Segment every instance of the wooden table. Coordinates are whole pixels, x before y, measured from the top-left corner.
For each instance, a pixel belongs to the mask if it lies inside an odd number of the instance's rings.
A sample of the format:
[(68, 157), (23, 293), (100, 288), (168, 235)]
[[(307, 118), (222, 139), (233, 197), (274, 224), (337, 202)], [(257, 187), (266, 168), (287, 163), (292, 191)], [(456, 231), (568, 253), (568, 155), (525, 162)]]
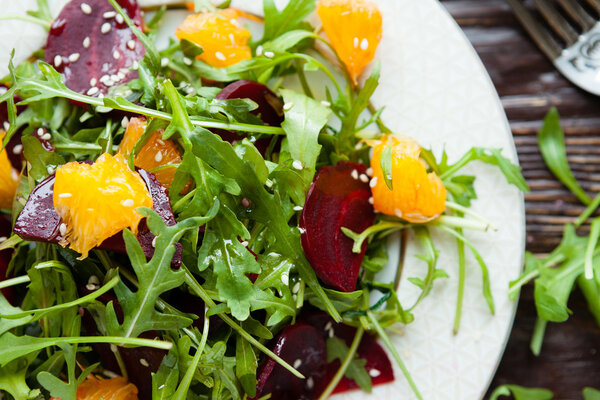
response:
[[(586, 93), (572, 85), (557, 72), (519, 25), (505, 0), (441, 0), (443, 4), (458, 22), (477, 51), (492, 78), (509, 119), (523, 172), (532, 192), (526, 195), (527, 250), (540, 255), (551, 251), (560, 241), (564, 224), (573, 220), (583, 209), (575, 197), (554, 178), (545, 166), (537, 146), (536, 134), (548, 109), (553, 106), (558, 107), (566, 135), (568, 157), (575, 176), (591, 196), (600, 191), (600, 98)], [(520, 298), (516, 320), (507, 348), (490, 389), (507, 383), (548, 388), (554, 392), (557, 399), (579, 399), (584, 386), (600, 387), (600, 330), (588, 310), (582, 295), (574, 293), (569, 305), (574, 314), (567, 322), (560, 324), (549, 324), (541, 355), (535, 358), (529, 350), (529, 342), (535, 320), (535, 311), (532, 287), (526, 287)]]

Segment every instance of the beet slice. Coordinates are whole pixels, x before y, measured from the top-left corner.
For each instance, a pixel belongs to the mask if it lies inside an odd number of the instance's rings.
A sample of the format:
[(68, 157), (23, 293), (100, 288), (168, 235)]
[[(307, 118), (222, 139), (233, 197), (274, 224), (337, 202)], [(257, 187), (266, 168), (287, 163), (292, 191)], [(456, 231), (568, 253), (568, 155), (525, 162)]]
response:
[[(129, 68), (144, 57), (145, 49), (131, 30), (113, 8), (107, 0), (73, 0), (66, 4), (59, 15), (52, 24), (45, 48), (45, 61), (54, 66), (56, 70), (64, 75), (65, 86), (79, 93), (97, 96), (106, 94), (110, 86), (124, 83), (138, 77), (137, 72)], [(135, 0), (118, 0), (119, 4), (138, 27), (143, 26), (140, 10)]]
[[(14, 232), (25, 240), (58, 243), (62, 238), (59, 228), (61, 223), (61, 218), (55, 210), (53, 203), (53, 188), (55, 175), (51, 174), (33, 189), (23, 209), (15, 222)], [(145, 182), (153, 201), (153, 208), (163, 219), (166, 225), (171, 226), (176, 223), (170, 204), (167, 189), (163, 187), (153, 174), (139, 168), (137, 171)], [(139, 224), (137, 238), (148, 260), (154, 255), (153, 241), (155, 236), (148, 228), (144, 219)], [(121, 232), (104, 241), (99, 247), (121, 253), (127, 253)], [(176, 251), (171, 263), (172, 268), (178, 268), (181, 263), (182, 248), (180, 243), (176, 243)]]
[(291, 365), (306, 377), (304, 380), (296, 377), (269, 357), (259, 367), (257, 378), (257, 398), (271, 392), (271, 400), (283, 400), (292, 399), (305, 400), (316, 399), (323, 389), (317, 384), (322, 382), (326, 371), (326, 345), (322, 334), (314, 327), (304, 322), (298, 322), (294, 325), (287, 326), (274, 341), (271, 350)]
[[(8, 278), (7, 275), (8, 267), (12, 257), (12, 250), (8, 249), (0, 251), (0, 282)], [(12, 230), (12, 226), (8, 216), (0, 213), (0, 236), (5, 240), (10, 237)], [(13, 304), (14, 298), (14, 291), (12, 287), (8, 287), (0, 290), (3, 296), (7, 299), (9, 303)]]
[(366, 250), (366, 241), (363, 245), (361, 253), (352, 253), (353, 241), (342, 232), (340, 228), (345, 227), (355, 232), (360, 232), (372, 225), (375, 217), (373, 208), (369, 201), (371, 194), (369, 184), (357, 178), (366, 173), (366, 165), (348, 162), (341, 162), (334, 166), (327, 166), (320, 169), (309, 190), (303, 210), (300, 217), (299, 226), (302, 230), (301, 240), (306, 256), (318, 277), (328, 286), (346, 292), (355, 290), (360, 267)]

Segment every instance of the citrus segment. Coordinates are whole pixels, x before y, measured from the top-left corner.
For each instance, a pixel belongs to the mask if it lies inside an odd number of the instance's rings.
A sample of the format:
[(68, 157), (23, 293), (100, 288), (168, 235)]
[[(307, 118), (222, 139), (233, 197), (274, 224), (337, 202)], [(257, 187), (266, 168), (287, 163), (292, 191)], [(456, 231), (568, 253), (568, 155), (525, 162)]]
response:
[[(105, 379), (94, 377), (93, 375), (89, 375), (86, 380), (79, 384), (77, 389), (76, 400), (138, 400), (138, 389), (132, 383), (128, 383), (126, 379), (122, 377), (117, 377), (109, 379)], [(52, 397), (51, 400), (61, 400), (60, 398)]]
[[(437, 217), (445, 210), (446, 190), (440, 178), (434, 172), (428, 173), (424, 164), (419, 157), (421, 149), (412, 138), (387, 136), (381, 140), (367, 142), (374, 147), (371, 162), (371, 167), (373, 171), (373, 179), (371, 183), (374, 209), (387, 215), (394, 215), (410, 222), (420, 223), (428, 221)], [(392, 191), (386, 184), (381, 164), (382, 152), (391, 147)]]
[[(0, 208), (5, 209), (9, 209), (12, 207), (13, 199), (15, 195), (18, 183), (18, 173), (12, 166), (8, 157), (6, 150), (2, 149), (0, 153)], [(0, 143), (5, 136), (5, 132), (0, 130)]]
[(99, 245), (106, 239), (126, 228), (130, 228), (134, 234), (137, 234), (138, 225), (142, 217), (135, 209), (139, 207), (153, 207), (152, 199), (144, 182), (137, 172), (129, 170), (125, 160), (119, 153), (115, 157), (105, 153), (99, 157), (94, 164), (71, 162), (59, 167), (56, 172), (53, 196), (54, 207), (65, 225), (63, 238), (60, 244), (65, 247), (68, 243), (70, 248), (82, 254), (82, 259), (87, 257), (89, 250)]
[(248, 44), (251, 35), (249, 30), (239, 25), (236, 18), (240, 16), (240, 11), (230, 8), (213, 12), (204, 12), (188, 16), (176, 31), (176, 35), (180, 40), (186, 39), (202, 47), (203, 51), (197, 58), (215, 67), (226, 67), (251, 58), (251, 50)]
[[(171, 164), (179, 164), (182, 160), (180, 152), (177, 146), (173, 141), (167, 140), (162, 140), (162, 129), (153, 133), (135, 157), (134, 161), (134, 165), (139, 168), (152, 172), (163, 186), (169, 188), (175, 176), (176, 167), (165, 167)], [(129, 122), (123, 139), (119, 147), (119, 153), (127, 158), (142, 135), (146, 127), (146, 121), (142, 118), (132, 118)], [(160, 167), (164, 167), (156, 170), (155, 169)]]
[(317, 7), (317, 13), (322, 22), (323, 28), (332, 46), (343, 63), (355, 84), (366, 65), (374, 59), (376, 49), (382, 37), (382, 17), (380, 11), (375, 3), (365, 0), (319, 0)]

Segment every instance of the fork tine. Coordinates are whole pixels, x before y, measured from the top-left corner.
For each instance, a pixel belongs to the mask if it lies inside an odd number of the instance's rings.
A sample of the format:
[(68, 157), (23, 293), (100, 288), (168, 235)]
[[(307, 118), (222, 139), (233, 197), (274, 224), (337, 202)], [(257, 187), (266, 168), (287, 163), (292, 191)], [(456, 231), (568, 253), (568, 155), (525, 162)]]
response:
[(599, 14), (600, 12), (600, 1), (598, 0), (586, 0), (588, 4), (592, 6)]
[(553, 60), (559, 57), (561, 53), (561, 48), (554, 39), (535, 19), (526, 7), (518, 0), (507, 0), (510, 5), (514, 10), (515, 14), (520, 21), (522, 25), (528, 32), (544, 53), (552, 60)]
[(566, 43), (567, 47), (576, 42), (578, 35), (565, 19), (562, 15), (560, 15), (551, 3), (547, 0), (534, 0), (539, 12), (546, 20), (553, 29)]
[(562, 7), (572, 18), (576, 20), (578, 24), (582, 27), (584, 32), (590, 30), (594, 26), (595, 22), (594, 18), (592, 18), (582, 6), (574, 0), (558, 0)]

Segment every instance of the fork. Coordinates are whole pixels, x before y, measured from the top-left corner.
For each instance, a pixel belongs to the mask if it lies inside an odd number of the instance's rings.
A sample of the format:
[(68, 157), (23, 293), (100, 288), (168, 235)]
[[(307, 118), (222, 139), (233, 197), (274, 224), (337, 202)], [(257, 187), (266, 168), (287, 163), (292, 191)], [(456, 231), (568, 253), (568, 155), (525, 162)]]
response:
[[(532, 13), (524, 4), (524, 0), (507, 0), (521, 23), (540, 48), (562, 74), (579, 87), (593, 94), (600, 95), (600, 24), (586, 9), (578, 0), (532, 0), (537, 9), (548, 25), (538, 22)], [(600, 15), (600, 0), (585, 0), (588, 6)], [(564, 17), (561, 11), (570, 17), (571, 21)], [(559, 42), (555, 36), (561, 39), (564, 45)]]

